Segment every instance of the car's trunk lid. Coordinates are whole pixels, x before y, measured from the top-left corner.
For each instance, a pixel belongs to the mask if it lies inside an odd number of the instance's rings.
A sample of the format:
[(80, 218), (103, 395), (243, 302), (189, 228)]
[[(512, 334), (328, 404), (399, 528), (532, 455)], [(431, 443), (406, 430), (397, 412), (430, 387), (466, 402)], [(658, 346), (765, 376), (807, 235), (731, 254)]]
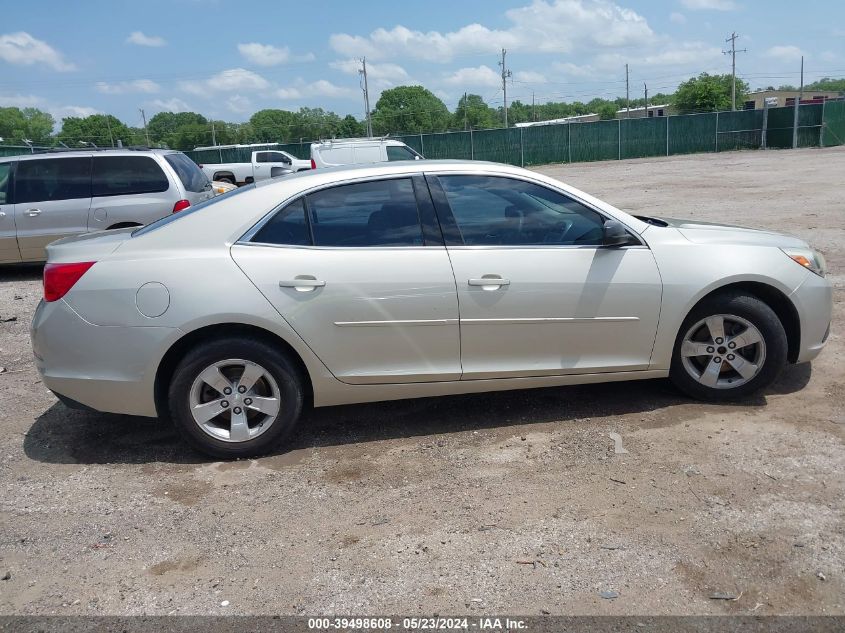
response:
[(97, 261), (114, 252), (125, 242), (131, 238), (131, 234), (138, 227), (128, 227), (126, 228), (95, 232), (61, 239), (52, 243), (47, 246), (47, 262), (52, 263), (90, 261)]

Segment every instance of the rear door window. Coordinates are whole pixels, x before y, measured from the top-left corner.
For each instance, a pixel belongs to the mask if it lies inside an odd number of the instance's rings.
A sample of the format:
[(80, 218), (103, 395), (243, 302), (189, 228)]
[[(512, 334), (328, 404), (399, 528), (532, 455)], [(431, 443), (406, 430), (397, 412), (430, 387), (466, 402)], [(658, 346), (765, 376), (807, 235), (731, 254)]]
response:
[(97, 197), (165, 192), (171, 185), (159, 164), (152, 158), (148, 156), (96, 156), (93, 160), (93, 196)]
[(204, 192), (210, 188), (210, 183), (208, 178), (202, 171), (195, 162), (182, 153), (164, 154), (165, 161), (173, 168), (183, 185), (186, 191), (194, 193)]
[(306, 199), (315, 245), (341, 247), (382, 246), (415, 246), (424, 244), (412, 179), (402, 178), (337, 186), (307, 195)]
[(22, 203), (91, 198), (91, 157), (70, 157), (29, 160), (20, 160), (15, 175), (15, 195), (16, 203)]

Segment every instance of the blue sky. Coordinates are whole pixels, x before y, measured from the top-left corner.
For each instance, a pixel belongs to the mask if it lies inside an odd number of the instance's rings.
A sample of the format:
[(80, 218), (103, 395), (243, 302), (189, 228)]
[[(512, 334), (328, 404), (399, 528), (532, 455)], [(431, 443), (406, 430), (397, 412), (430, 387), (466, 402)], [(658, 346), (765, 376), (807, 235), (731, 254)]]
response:
[(0, 106), (34, 106), (51, 111), (56, 118), (108, 111), (131, 125), (140, 125), (139, 107), (149, 116), (163, 110), (193, 110), (215, 118), (241, 122), (261, 108), (319, 107), (363, 117), (357, 58), (367, 56), (373, 105), (384, 88), (417, 82), (436, 92), (452, 110), (465, 90), (482, 95), (494, 107), (502, 102), (497, 62), (500, 49), (506, 47), (513, 81), (508, 87), (509, 99), (570, 101), (624, 95), (624, 63), (629, 62), (632, 94), (639, 96), (646, 81), (650, 92), (671, 91), (679, 81), (700, 72), (730, 72), (730, 58), (721, 53), (732, 30), (740, 34), (737, 47), (749, 50), (737, 56), (738, 74), (754, 87), (798, 82), (800, 55), (804, 55), (807, 82), (825, 76), (845, 76), (845, 4), (839, 0), (818, 0), (802, 3), (779, 0), (668, 0), (664, 1), (604, 0), (466, 0), (411, 2), (396, 0), (273, 2), (223, 0), (59, 1), (5, 2), (0, 25)]

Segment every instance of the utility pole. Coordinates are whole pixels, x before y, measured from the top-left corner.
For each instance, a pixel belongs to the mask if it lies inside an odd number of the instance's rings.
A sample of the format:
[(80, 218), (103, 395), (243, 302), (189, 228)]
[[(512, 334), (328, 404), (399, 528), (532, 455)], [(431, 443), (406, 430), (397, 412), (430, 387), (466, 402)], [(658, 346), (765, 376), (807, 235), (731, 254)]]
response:
[(798, 146), (798, 135), (800, 102), (803, 96), (804, 75), (803, 70), (803, 54), (801, 60), (801, 74), (799, 94), (794, 100), (793, 139), (792, 146), (795, 150)]
[(626, 118), (630, 118), (630, 109), (629, 76), (629, 66), (626, 62), (625, 68), (626, 78)]
[(150, 147), (150, 141), (148, 131), (146, 118), (144, 109), (140, 109), (140, 115), (141, 113), (143, 123), (147, 147)]
[(533, 90), (532, 91), (532, 121), (536, 122), (536, 113), (535, 98), (535, 94)]
[(367, 136), (370, 137), (373, 135), (368, 93), (368, 82), (366, 64), (366, 59), (365, 57), (361, 59), (362, 65), (362, 69), (358, 70), (362, 80), (361, 86), (363, 91), (367, 128)]
[(212, 145), (215, 146), (217, 145), (216, 138), (216, 130), (214, 121), (212, 119), (211, 123), (212, 133)]
[(736, 40), (739, 36), (733, 31), (732, 35), (724, 41), (731, 43), (731, 51), (721, 51), (725, 54), (731, 55), (732, 63), (732, 76), (731, 95), (732, 111), (736, 111), (736, 52), (747, 52), (747, 49), (738, 50), (735, 48)]
[(645, 102), (644, 117), (648, 118), (648, 90), (647, 85), (644, 81), (644, 98)]
[(469, 129), (468, 128), (468, 115), (467, 110), (468, 104), (467, 97), (467, 93), (465, 90), (464, 97), (463, 107), (464, 113), (464, 118), (465, 130)]
[(507, 79), (511, 77), (512, 72), (506, 69), (506, 49), (503, 48), (501, 61), (499, 63), (502, 69), (501, 74), (502, 82), (503, 98), (504, 108), (503, 106), (504, 122), (504, 127), (508, 128), (507, 105), (507, 96), (506, 83)]

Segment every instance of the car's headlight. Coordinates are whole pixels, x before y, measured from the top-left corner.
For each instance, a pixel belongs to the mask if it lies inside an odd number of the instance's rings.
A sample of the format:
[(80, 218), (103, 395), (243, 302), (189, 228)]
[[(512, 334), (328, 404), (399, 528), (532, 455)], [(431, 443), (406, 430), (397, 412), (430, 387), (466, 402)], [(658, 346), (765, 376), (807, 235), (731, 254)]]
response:
[(810, 248), (782, 248), (781, 250), (789, 257), (798, 264), (820, 276), (824, 277), (827, 271), (826, 263), (822, 254)]

